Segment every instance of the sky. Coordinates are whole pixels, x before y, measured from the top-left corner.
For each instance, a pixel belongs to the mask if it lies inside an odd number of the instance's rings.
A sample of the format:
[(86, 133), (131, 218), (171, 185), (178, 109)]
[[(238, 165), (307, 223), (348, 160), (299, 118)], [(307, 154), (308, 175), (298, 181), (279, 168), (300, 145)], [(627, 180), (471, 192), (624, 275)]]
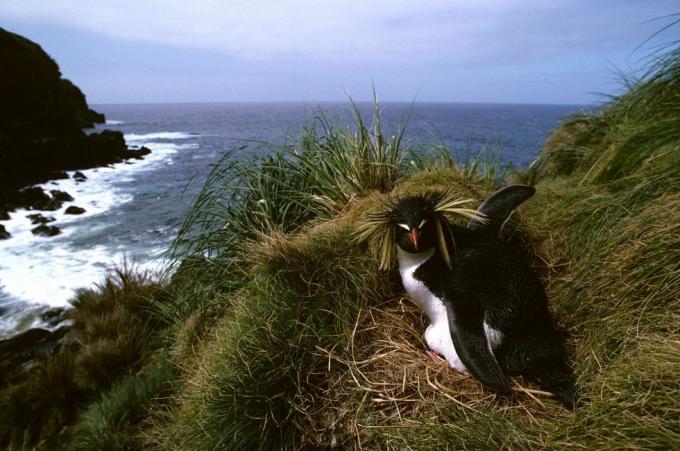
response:
[(615, 73), (635, 71), (653, 46), (680, 38), (679, 27), (674, 27), (635, 51), (643, 42), (671, 20), (663, 17), (680, 12), (680, 0), (193, 0), (1, 0), (0, 5), (0, 26), (37, 42), (59, 63), (63, 74), (82, 89), (91, 103), (204, 102), (229, 101), (297, 101), (314, 102), (370, 99), (373, 85), (381, 101), (528, 103), (547, 104), (592, 104), (621, 89)]

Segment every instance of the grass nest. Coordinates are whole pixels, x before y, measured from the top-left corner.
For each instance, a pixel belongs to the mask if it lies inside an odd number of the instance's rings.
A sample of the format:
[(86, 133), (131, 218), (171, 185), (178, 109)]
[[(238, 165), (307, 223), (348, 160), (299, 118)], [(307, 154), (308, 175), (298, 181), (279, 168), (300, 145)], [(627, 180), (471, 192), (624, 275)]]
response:
[[(523, 386), (520, 378), (516, 380), (513, 394), (508, 397), (499, 397), (470, 376), (459, 373), (450, 368), (444, 360), (427, 357), (423, 334), (429, 321), (408, 298), (397, 296), (359, 311), (352, 329), (347, 334), (348, 349), (342, 353), (317, 347), (318, 355), (328, 361), (328, 370), (334, 364), (340, 364), (345, 370), (330, 380), (324, 394), (323, 415), (311, 414), (308, 423), (314, 425), (308, 438), (309, 444), (330, 446), (351, 443), (359, 447), (375, 447), (389, 430), (394, 428), (420, 430), (441, 419), (442, 411), (454, 406), (462, 421), (471, 422), (475, 416), (485, 416), (488, 409), (493, 409), (500, 415), (524, 416), (528, 422), (537, 422), (536, 416), (563, 410), (558, 404), (545, 401), (553, 394)], [(328, 431), (334, 431), (329, 440)]]

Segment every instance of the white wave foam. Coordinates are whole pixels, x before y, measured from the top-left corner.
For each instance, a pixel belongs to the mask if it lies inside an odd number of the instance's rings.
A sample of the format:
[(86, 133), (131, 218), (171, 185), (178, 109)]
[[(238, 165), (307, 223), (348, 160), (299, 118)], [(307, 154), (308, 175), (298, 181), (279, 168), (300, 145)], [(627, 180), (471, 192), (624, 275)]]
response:
[[(106, 246), (96, 245), (90, 248), (74, 250), (66, 240), (60, 236), (33, 246), (36, 252), (31, 257), (18, 253), (5, 253), (0, 268), (1, 273), (10, 273), (12, 277), (3, 277), (2, 284), (3, 291), (20, 300), (52, 306), (67, 306), (78, 288), (91, 288), (93, 284), (101, 281), (106, 273), (122, 263), (127, 255), (122, 252), (112, 252)], [(135, 268), (155, 270), (162, 262), (150, 261), (146, 262), (135, 262)]]
[(3, 314), (0, 318), (0, 341), (32, 328), (37, 327), (45, 328), (51, 330), (62, 326), (71, 324), (71, 320), (65, 320), (54, 323), (47, 323), (42, 319), (42, 315), (53, 308), (47, 305), (29, 304), (18, 302), (17, 303), (3, 304), (4, 309)]
[[(88, 221), (84, 224), (85, 220), (101, 214), (116, 206), (131, 201), (134, 197), (118, 185), (136, 180), (138, 174), (151, 170), (160, 165), (169, 165), (173, 163), (172, 156), (180, 150), (196, 148), (197, 144), (183, 144), (148, 142), (146, 146), (153, 151), (142, 160), (130, 160), (133, 164), (121, 163), (111, 166), (80, 171), (88, 178), (84, 183), (78, 183), (72, 178), (52, 181), (38, 186), (46, 190), (59, 190), (69, 192), (75, 200), (64, 204), (60, 210), (51, 212), (38, 212), (21, 209), (11, 213), (11, 219), (2, 223), (12, 235), (10, 239), (0, 241), (0, 287), (15, 300), (53, 306), (65, 306), (78, 288), (91, 286), (102, 279), (107, 271), (122, 261), (126, 254), (126, 247), (113, 248), (99, 244), (84, 248), (82, 242), (87, 241), (87, 236), (101, 235), (102, 231), (111, 226), (107, 218), (98, 224)], [(51, 238), (34, 236), (30, 231), (35, 227), (26, 216), (37, 212), (55, 218), (54, 224), (62, 230), (62, 234)], [(67, 215), (63, 212), (70, 204), (85, 208), (86, 212), (81, 215)], [(139, 262), (144, 266), (152, 265), (153, 261)], [(79, 238), (79, 244), (74, 246), (74, 237)]]
[(116, 120), (106, 120), (105, 123), (105, 125), (119, 125), (124, 124), (124, 121)]
[(194, 138), (198, 135), (189, 133), (179, 132), (155, 132), (157, 133), (141, 134), (125, 134), (124, 136), (126, 141), (150, 141), (156, 139), (165, 139), (169, 140), (186, 139)]
[[(107, 272), (122, 264), (127, 258), (128, 254), (123, 251), (115, 251), (101, 244), (82, 249), (74, 249), (68, 238), (68, 233), (51, 238), (43, 238), (32, 243), (30, 256), (25, 254), (26, 246), (17, 245), (12, 249), (0, 251), (2, 255), (0, 266), (0, 287), (13, 298), (21, 301), (52, 306), (67, 306), (78, 288), (90, 288), (96, 283), (101, 281)], [(165, 263), (160, 260), (133, 261), (135, 268), (153, 270), (160, 268)], [(163, 251), (148, 252), (157, 258)]]

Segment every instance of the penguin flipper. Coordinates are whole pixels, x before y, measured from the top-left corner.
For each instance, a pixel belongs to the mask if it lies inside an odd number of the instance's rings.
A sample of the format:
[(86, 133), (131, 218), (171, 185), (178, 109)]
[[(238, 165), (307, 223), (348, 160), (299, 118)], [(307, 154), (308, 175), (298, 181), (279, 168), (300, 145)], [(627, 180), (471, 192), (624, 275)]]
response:
[(474, 312), (469, 309), (457, 308), (448, 302), (446, 306), (452, 340), (459, 357), (470, 373), (484, 385), (500, 393), (508, 393), (511, 388), (510, 380), (503, 372), (491, 351), (484, 332), (481, 312)]
[(517, 207), (535, 194), (535, 187), (524, 185), (511, 185), (495, 192), (484, 201), (476, 211), (482, 214), (488, 219), (485, 223), (475, 219), (470, 220), (467, 226), (468, 229), (473, 230), (484, 228), (488, 228), (496, 232), (500, 229), (503, 224)]
[(571, 371), (565, 364), (560, 367), (548, 368), (539, 374), (534, 375), (533, 379), (543, 388), (556, 394), (567, 408), (574, 410), (579, 405), (579, 396), (578, 391), (574, 383)]

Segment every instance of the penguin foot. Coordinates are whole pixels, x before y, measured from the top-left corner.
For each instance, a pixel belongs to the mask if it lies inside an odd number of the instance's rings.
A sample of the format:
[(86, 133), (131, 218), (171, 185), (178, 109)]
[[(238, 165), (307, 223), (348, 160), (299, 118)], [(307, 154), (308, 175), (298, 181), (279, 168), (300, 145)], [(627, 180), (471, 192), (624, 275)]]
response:
[(435, 352), (430, 350), (426, 350), (426, 352), (427, 356), (431, 358), (432, 360), (436, 362), (443, 361), (445, 360), (441, 355)]
[(434, 351), (430, 350), (426, 350), (426, 354), (431, 359), (436, 362), (446, 362), (449, 367), (462, 374), (467, 375), (469, 374), (464, 364), (456, 357), (453, 361), (449, 361), (443, 356)]

